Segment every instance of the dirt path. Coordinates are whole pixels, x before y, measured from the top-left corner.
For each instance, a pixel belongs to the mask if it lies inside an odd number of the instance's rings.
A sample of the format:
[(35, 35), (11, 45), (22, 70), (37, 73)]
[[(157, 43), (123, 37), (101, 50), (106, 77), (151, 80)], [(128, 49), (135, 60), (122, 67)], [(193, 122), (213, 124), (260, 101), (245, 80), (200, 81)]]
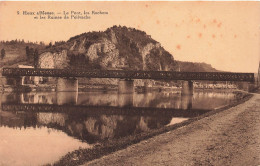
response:
[(260, 94), (257, 94), (246, 102), (242, 104), (206, 118), (200, 120), (183, 127), (155, 137), (131, 146), (123, 150), (118, 151), (114, 153), (96, 160), (86, 163), (86, 165), (177, 165), (175, 166), (184, 165), (222, 165), (251, 166), (260, 165)]

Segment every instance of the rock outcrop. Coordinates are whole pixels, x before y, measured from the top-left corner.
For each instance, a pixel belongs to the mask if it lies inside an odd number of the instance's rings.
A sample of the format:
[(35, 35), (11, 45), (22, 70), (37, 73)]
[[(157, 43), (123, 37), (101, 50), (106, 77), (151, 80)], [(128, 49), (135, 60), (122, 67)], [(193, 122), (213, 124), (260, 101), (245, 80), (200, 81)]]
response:
[(118, 58), (119, 60), (119, 50), (117, 49), (115, 44), (105, 38), (101, 41), (96, 43), (94, 43), (86, 50), (85, 55), (90, 61), (94, 61), (98, 59), (100, 60), (100, 65), (104, 68), (108, 67), (112, 67), (114, 68), (118, 67), (119, 63)]
[(38, 67), (41, 68), (46, 68), (53, 69), (51, 68), (59, 69), (63, 69), (69, 66), (68, 65), (69, 60), (67, 56), (67, 52), (66, 50), (62, 50), (64, 51), (53, 53), (49, 52), (45, 52), (40, 55), (39, 54)]
[[(70, 63), (69, 67), (85, 68), (96, 69), (113, 69), (136, 70), (169, 70), (173, 71), (176, 70), (176, 63), (172, 55), (163, 48), (160, 43), (154, 40), (148, 35), (145, 32), (131, 28), (114, 26), (110, 28), (103, 32), (90, 32), (79, 35), (71, 38), (64, 44), (52, 47), (52, 51), (56, 49), (59, 50), (68, 50), (68, 58), (70, 59)], [(50, 64), (53, 66), (52, 61)]]

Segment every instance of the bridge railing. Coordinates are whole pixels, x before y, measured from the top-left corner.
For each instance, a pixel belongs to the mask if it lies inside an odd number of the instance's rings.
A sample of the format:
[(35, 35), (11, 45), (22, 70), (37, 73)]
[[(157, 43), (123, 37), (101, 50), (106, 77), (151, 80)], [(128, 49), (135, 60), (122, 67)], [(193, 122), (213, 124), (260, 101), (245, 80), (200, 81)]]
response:
[(99, 78), (110, 78), (133, 79), (145, 79), (176, 80), (198, 80), (221, 81), (237, 81), (254, 82), (254, 73), (241, 73), (219, 72), (184, 72), (162, 71), (140, 71), (108, 70), (86, 70), (52, 69), (46, 69), (24, 68), (3, 68), (3, 76), (11, 77), (24, 76), (33, 76), (56, 77), (76, 77)]

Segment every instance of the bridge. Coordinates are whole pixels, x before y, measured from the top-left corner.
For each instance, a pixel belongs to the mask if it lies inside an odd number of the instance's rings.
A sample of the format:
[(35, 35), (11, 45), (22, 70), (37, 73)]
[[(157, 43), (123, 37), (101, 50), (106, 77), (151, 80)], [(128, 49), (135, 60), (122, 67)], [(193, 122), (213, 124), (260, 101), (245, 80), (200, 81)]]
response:
[(32, 76), (55, 77), (75, 77), (98, 78), (110, 78), (133, 79), (143, 79), (166, 80), (199, 80), (222, 81), (239, 81), (254, 82), (254, 73), (241, 73), (219, 72), (184, 72), (162, 71), (134, 71), (112, 70), (78, 70), (56, 69), (46, 69), (24, 68), (4, 68), (2, 76)]
[(254, 82), (254, 73), (242, 73), (220, 72), (184, 72), (162, 71), (135, 71), (113, 70), (89, 70), (55, 69), (51, 69), (29, 68), (3, 68), (2, 75), (8, 77), (38, 76), (49, 77), (58, 77), (57, 91), (77, 91), (78, 85), (77, 77), (96, 78), (117, 78), (121, 79), (119, 82), (119, 93), (133, 93), (133, 79), (143, 79), (166, 80), (183, 80), (183, 93), (190, 93), (193, 89), (193, 84), (191, 81), (199, 80), (218, 81), (235, 81)]

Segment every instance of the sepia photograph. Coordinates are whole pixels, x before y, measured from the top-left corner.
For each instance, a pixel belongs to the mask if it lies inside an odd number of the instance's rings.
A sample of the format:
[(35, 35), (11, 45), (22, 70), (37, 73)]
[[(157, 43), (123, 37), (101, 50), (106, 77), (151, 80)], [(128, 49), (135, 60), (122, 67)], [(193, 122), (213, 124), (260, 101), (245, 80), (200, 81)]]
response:
[(260, 1), (61, 1), (22, 1), (0, 0), (0, 166), (126, 166), (130, 165), (145, 166), (165, 166), (260, 166)]

